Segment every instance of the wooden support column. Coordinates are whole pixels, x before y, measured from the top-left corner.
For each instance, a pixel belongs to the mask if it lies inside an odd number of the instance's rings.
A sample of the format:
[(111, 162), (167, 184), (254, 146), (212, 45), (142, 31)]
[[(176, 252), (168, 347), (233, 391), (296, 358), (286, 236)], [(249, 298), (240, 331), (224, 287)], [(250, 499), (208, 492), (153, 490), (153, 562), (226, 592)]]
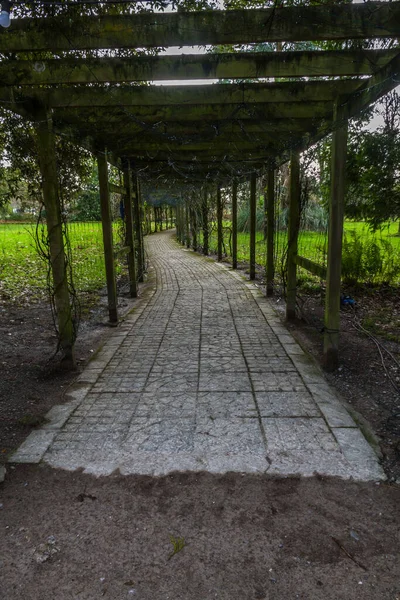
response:
[(125, 192), (124, 200), (126, 231), (126, 244), (130, 249), (127, 256), (129, 279), (129, 284), (130, 296), (134, 298), (138, 296), (136, 269), (135, 251), (134, 228), (133, 223), (134, 223), (132, 207), (132, 184), (130, 166), (128, 161), (124, 166), (123, 172)]
[(217, 260), (220, 261), (222, 260), (222, 256), (223, 234), (223, 209), (222, 204), (221, 189), (218, 184), (217, 191), (217, 249)]
[(192, 247), (194, 251), (197, 251), (197, 218), (196, 209), (194, 206), (191, 210), (191, 221), (192, 241)]
[(147, 271), (145, 250), (144, 235), (143, 226), (144, 228), (144, 205), (140, 180), (141, 179), (137, 178), (138, 197), (139, 213), (140, 221), (141, 225), (140, 229), (141, 235), (141, 265), (142, 269), (141, 273), (143, 277), (142, 280), (139, 278), (139, 282), (144, 280), (144, 275)]
[(202, 208), (202, 218), (203, 240), (203, 254), (208, 256), (209, 250), (209, 230), (208, 207), (208, 192), (206, 186), (203, 191)]
[(44, 111), (38, 116), (40, 120), (37, 126), (37, 138), (40, 168), (42, 179), (43, 198), (46, 211), (46, 222), (49, 242), (49, 246), (54, 295), (58, 332), (59, 345), (63, 355), (61, 361), (62, 366), (69, 370), (75, 368), (74, 349), (75, 335), (68, 286), (65, 251), (62, 227), (61, 208), (58, 183), (55, 142), (51, 112)]
[(137, 252), (138, 282), (144, 282), (144, 264), (143, 237), (141, 213), (141, 198), (139, 181), (136, 175), (133, 175), (134, 179), (133, 194), (133, 211), (135, 235)]
[(296, 259), (298, 248), (298, 239), (300, 212), (300, 157), (299, 152), (292, 152), (290, 163), (290, 175), (289, 208), (288, 239), (287, 264), (286, 301), (286, 319), (289, 321), (295, 319), (296, 315), (296, 286), (297, 270)]
[(185, 239), (186, 247), (190, 249), (190, 221), (189, 208), (189, 204), (187, 200), (185, 202)]
[(348, 125), (346, 111), (335, 103), (334, 121), (337, 125), (333, 132), (332, 143), (331, 172), (331, 186), (329, 216), (327, 278), (325, 309), (324, 352), (324, 366), (329, 372), (338, 368), (338, 354), (340, 319), (340, 300), (341, 278), (342, 247), (344, 212), (345, 183)]
[(181, 231), (180, 212), (180, 205), (178, 202), (176, 205), (176, 233), (177, 241), (181, 243)]
[(267, 240), (268, 230), (268, 182), (268, 177), (267, 180), (265, 187), (264, 185), (264, 208), (263, 229), (263, 236), (265, 242)]
[(267, 281), (266, 290), (266, 296), (273, 296), (274, 276), (274, 248), (275, 226), (275, 188), (274, 190), (275, 182), (275, 173), (273, 169), (268, 169), (266, 197), (267, 197), (267, 212), (266, 216), (267, 230), (267, 245), (266, 268), (266, 277)]
[(155, 206), (153, 207), (154, 217), (154, 232), (157, 233), (158, 231), (158, 222), (157, 211), (157, 207)]
[(257, 181), (255, 173), (252, 173), (250, 181), (250, 257), (249, 276), (250, 280), (255, 280), (256, 255), (256, 207), (256, 185)]
[(117, 303), (117, 296), (115, 270), (114, 259), (112, 224), (110, 204), (109, 200), (108, 173), (107, 157), (106, 150), (103, 152), (98, 152), (97, 156), (100, 196), (103, 240), (104, 249), (108, 300), (109, 321), (114, 324), (118, 322)]
[(237, 270), (237, 190), (238, 188), (236, 179), (234, 180), (232, 186), (232, 268)]

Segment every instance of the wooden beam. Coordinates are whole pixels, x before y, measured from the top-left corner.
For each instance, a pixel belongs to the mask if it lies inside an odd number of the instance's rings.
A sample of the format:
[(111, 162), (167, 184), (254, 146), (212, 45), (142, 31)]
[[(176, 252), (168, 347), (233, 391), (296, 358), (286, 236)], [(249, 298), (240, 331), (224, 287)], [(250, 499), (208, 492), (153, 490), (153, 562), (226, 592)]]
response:
[(121, 195), (125, 195), (126, 191), (126, 189), (122, 186), (112, 183), (109, 182), (108, 186), (109, 188), (109, 192), (112, 193)]
[(346, 116), (346, 108), (336, 106), (335, 113), (336, 120), (342, 125), (334, 131), (332, 141), (331, 176), (331, 189), (329, 211), (327, 274), (324, 327), (324, 366), (329, 371), (337, 370), (339, 358), (338, 352), (340, 321), (341, 264), (342, 260), (342, 247), (344, 212), (345, 186), (345, 172), (347, 148), (347, 136), (348, 130)]
[[(181, 105), (198, 107), (199, 112), (203, 106), (216, 105), (274, 104), (291, 103), (289, 104), (316, 102), (321, 103), (334, 101), (339, 95), (347, 95), (357, 90), (364, 80), (356, 78), (352, 79), (321, 81), (308, 81), (302, 80), (283, 82), (255, 83), (207, 85), (183, 86), (138, 86), (98, 87), (74, 86), (52, 89), (47, 91), (24, 88), (23, 92), (37, 101), (44, 102), (52, 108), (93, 107), (106, 107), (109, 111), (112, 106), (137, 107), (142, 110), (154, 107), (171, 108), (175, 109)], [(0, 98), (4, 95), (8, 101), (11, 89), (16, 99), (20, 92), (16, 89), (6, 87), (0, 89)]]
[(63, 227), (56, 160), (55, 139), (50, 112), (41, 110), (36, 130), (40, 168), (42, 179), (43, 198), (46, 211), (46, 224), (48, 235), (54, 299), (58, 329), (58, 336), (59, 346), (62, 352), (62, 366), (68, 369), (75, 368), (74, 348), (75, 334), (72, 318), (72, 310), (70, 302), (63, 232)]
[(10, 30), (0, 35), (0, 53), (49, 50), (62, 51), (85, 49), (138, 48), (149, 47), (215, 44), (237, 44), (257, 42), (301, 41), (376, 38), (395, 38), (399, 36), (400, 24), (400, 2), (369, 2), (364, 4), (280, 7), (266, 9), (160, 13), (147, 12), (129, 15), (97, 16), (93, 17), (79, 16), (74, 19), (69, 16), (40, 19), (34, 18), (15, 19)]
[(106, 57), (81, 59), (76, 57), (71, 58), (36, 60), (2, 60), (0, 64), (0, 82), (4, 86), (49, 85), (61, 84), (104, 83), (125, 83), (139, 81), (152, 81), (196, 79), (250, 79), (273, 77), (281, 78), (289, 77), (351, 76), (371, 75), (396, 56), (397, 50), (361, 50), (313, 51), (265, 52), (253, 53), (247, 52), (195, 55), (169, 56), (145, 56), (125, 58)]
[(298, 248), (298, 237), (300, 214), (300, 156), (298, 152), (292, 152), (290, 166), (289, 212), (288, 235), (287, 266), (286, 299), (286, 319), (289, 321), (294, 320), (296, 316), (296, 288), (297, 278), (296, 259)]
[(327, 270), (324, 266), (314, 262), (304, 257), (297, 255), (295, 259), (296, 264), (322, 279), (326, 279), (327, 274)]
[(105, 261), (105, 266), (107, 286), (108, 305), (109, 319), (110, 323), (115, 324), (118, 322), (117, 296), (114, 259), (113, 250), (113, 243), (112, 224), (109, 197), (108, 169), (107, 160), (107, 154), (105, 150), (97, 154), (100, 195), (103, 240)]
[(83, 127), (82, 131), (91, 127), (99, 126), (101, 131), (113, 133), (119, 125), (123, 124), (122, 132), (145, 138), (152, 135), (174, 136), (192, 136), (196, 138), (206, 136), (210, 138), (220, 135), (234, 135), (246, 133), (275, 134), (277, 130), (284, 134), (293, 132), (303, 133), (317, 124), (315, 118), (281, 118), (277, 117), (272, 119), (262, 118), (241, 120), (234, 117), (233, 119), (224, 118), (210, 122), (201, 120), (157, 122), (152, 124), (147, 124), (140, 121), (134, 120), (134, 114), (116, 109), (110, 110), (100, 107), (93, 110), (82, 108), (69, 109), (63, 108), (54, 110), (54, 119), (56, 126), (59, 122), (65, 126), (69, 124)]
[[(339, 104), (345, 112), (348, 118), (356, 117), (364, 110), (378, 100), (384, 95), (394, 89), (399, 85), (400, 71), (400, 52), (396, 57), (389, 63), (361, 85), (356, 92), (346, 97), (340, 99)], [(312, 128), (300, 139), (295, 147), (298, 151), (302, 151), (315, 144), (337, 128), (341, 124), (332, 118), (320, 122), (316, 127)], [(276, 162), (277, 166), (287, 162), (289, 153), (285, 152), (276, 157)]]
[(341, 101), (340, 105), (345, 110), (345, 114), (350, 118), (358, 115), (365, 109), (390, 91), (394, 89), (399, 85), (400, 69), (400, 51), (394, 59), (369, 79), (359, 86), (357, 91), (352, 93), (345, 101)]

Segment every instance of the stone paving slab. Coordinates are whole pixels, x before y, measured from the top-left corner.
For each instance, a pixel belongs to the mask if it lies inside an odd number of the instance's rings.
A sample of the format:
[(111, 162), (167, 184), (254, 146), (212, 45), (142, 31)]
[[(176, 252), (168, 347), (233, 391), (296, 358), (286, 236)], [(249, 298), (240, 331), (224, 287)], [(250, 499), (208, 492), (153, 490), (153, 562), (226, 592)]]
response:
[(113, 472), (160, 475), (179, 470), (208, 471), (218, 473), (231, 471), (255, 473), (312, 475), (316, 473), (365, 480), (377, 480), (385, 478), (378, 459), (336, 394), (280, 321), (270, 304), (257, 287), (226, 267), (179, 247), (169, 232), (152, 236), (146, 240), (149, 256), (156, 273), (157, 287), (153, 295), (122, 323), (67, 393), (67, 404), (53, 407), (43, 428), (32, 433), (11, 458), (15, 462), (45, 462), (56, 467), (73, 470), (79, 468), (97, 475), (107, 475)]

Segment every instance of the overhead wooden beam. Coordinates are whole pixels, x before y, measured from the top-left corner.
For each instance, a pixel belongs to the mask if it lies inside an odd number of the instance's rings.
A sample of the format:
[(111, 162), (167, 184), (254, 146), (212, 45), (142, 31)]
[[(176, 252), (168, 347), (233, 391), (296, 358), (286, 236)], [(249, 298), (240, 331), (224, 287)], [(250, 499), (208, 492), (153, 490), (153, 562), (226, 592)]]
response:
[[(177, 151), (180, 153), (186, 152), (197, 153), (207, 153), (213, 155), (220, 153), (225, 154), (229, 154), (237, 152), (241, 152), (259, 153), (269, 148), (269, 154), (276, 152), (278, 148), (282, 147), (282, 140), (274, 139), (270, 136), (254, 136), (253, 140), (248, 138), (233, 140), (229, 137), (217, 138), (210, 140), (186, 143), (180, 140), (172, 141), (151, 141), (141, 143), (137, 143), (134, 139), (125, 138), (116, 140), (115, 148), (122, 152), (130, 151), (133, 154), (143, 155), (147, 153), (153, 153), (162, 152), (172, 154)], [(110, 148), (114, 148), (113, 143)]]
[(10, 30), (0, 35), (0, 53), (49, 50), (62, 51), (85, 49), (130, 48), (215, 44), (233, 44), (272, 41), (301, 41), (398, 37), (400, 28), (400, 2), (368, 2), (363, 4), (280, 7), (247, 10), (158, 13), (141, 13), (130, 15), (121, 15), (88, 17), (80, 16), (75, 17), (67, 16), (42, 19), (15, 19)]
[(253, 53), (249, 52), (172, 56), (142, 56), (130, 58), (103, 57), (99, 58), (72, 58), (37, 60), (3, 60), (0, 64), (0, 82), (4, 86), (51, 85), (59, 84), (108, 83), (123, 83), (139, 81), (155, 81), (195, 79), (235, 79), (279, 77), (359, 76), (373, 74), (396, 56), (396, 50), (339, 50), (325, 52), (315, 51), (263, 52)]
[[(321, 102), (334, 102), (338, 95), (350, 94), (359, 88), (363, 81), (357, 78), (353, 79), (322, 81), (298, 81), (236, 84), (228, 83), (215, 85), (175, 86), (158, 86), (154, 85), (146, 87), (141, 86), (95, 87), (74, 86), (45, 90), (32, 88), (24, 88), (24, 94), (42, 102), (53, 108), (68, 107), (118, 107), (122, 106), (144, 108), (157, 107), (198, 106), (220, 104), (286, 103)], [(9, 88), (0, 89), (0, 99), (4, 96), (9, 99)], [(14, 90), (14, 97), (18, 97), (18, 90)]]
[[(394, 59), (374, 75), (367, 80), (354, 92), (348, 96), (340, 99), (338, 106), (345, 110), (347, 118), (352, 118), (360, 114), (367, 108), (378, 100), (384, 95), (394, 89), (399, 85), (400, 71), (400, 53), (398, 53)], [(302, 151), (316, 143), (331, 132), (336, 130), (341, 124), (335, 119), (326, 119), (315, 127), (309, 130), (298, 142), (296, 149)], [(291, 152), (287, 151), (277, 156), (276, 161), (277, 166), (286, 162), (290, 153)], [(339, 114), (343, 111), (338, 110)]]
[[(153, 106), (146, 107), (140, 106), (131, 111), (126, 110), (123, 122), (127, 124), (131, 121), (135, 123), (141, 122), (144, 128), (148, 125), (162, 121), (176, 121), (178, 117), (181, 122), (188, 121), (216, 121), (224, 119), (253, 120), (257, 118), (268, 120), (275, 118), (291, 118), (320, 119), (332, 115), (333, 102), (310, 102), (305, 103), (297, 102), (290, 102), (278, 104), (270, 103), (250, 103), (246, 104), (238, 103), (234, 104), (230, 103), (197, 105)], [(89, 106), (88, 99), (86, 104), (82, 106)]]
[(149, 125), (137, 120), (127, 120), (123, 112), (118, 112), (100, 108), (93, 111), (89, 109), (55, 109), (54, 114), (54, 120), (56, 124), (64, 124), (79, 125), (81, 131), (98, 128), (106, 133), (115, 134), (116, 128), (120, 125), (124, 133), (128, 133), (138, 139), (142, 136), (147, 139), (153, 135), (164, 136), (166, 140), (170, 136), (188, 136), (212, 138), (221, 135), (234, 135), (246, 133), (251, 134), (255, 133), (264, 134), (278, 132), (284, 134), (296, 132), (301, 133), (312, 129), (316, 123), (316, 119), (295, 118), (253, 119), (224, 119), (212, 121), (179, 121), (157, 122)]

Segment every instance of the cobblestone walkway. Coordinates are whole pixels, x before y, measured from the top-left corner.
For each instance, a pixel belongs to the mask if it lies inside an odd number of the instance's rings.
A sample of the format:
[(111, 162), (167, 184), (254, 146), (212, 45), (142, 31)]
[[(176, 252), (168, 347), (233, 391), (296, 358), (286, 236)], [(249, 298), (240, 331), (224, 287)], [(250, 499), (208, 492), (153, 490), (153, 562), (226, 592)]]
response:
[(235, 471), (311, 475), (315, 472), (359, 479), (379, 479), (384, 476), (375, 454), (339, 400), (281, 323), (268, 302), (255, 287), (224, 267), (179, 247), (169, 232), (147, 238), (147, 247), (156, 276), (156, 291), (148, 303), (128, 317), (80, 377), (80, 381), (70, 393), (68, 404), (54, 407), (49, 414), (49, 424), (30, 435), (11, 460), (19, 462), (44, 462), (66, 469), (82, 468), (96, 474), (109, 474), (118, 468), (123, 473), (162, 474), (176, 470)]

